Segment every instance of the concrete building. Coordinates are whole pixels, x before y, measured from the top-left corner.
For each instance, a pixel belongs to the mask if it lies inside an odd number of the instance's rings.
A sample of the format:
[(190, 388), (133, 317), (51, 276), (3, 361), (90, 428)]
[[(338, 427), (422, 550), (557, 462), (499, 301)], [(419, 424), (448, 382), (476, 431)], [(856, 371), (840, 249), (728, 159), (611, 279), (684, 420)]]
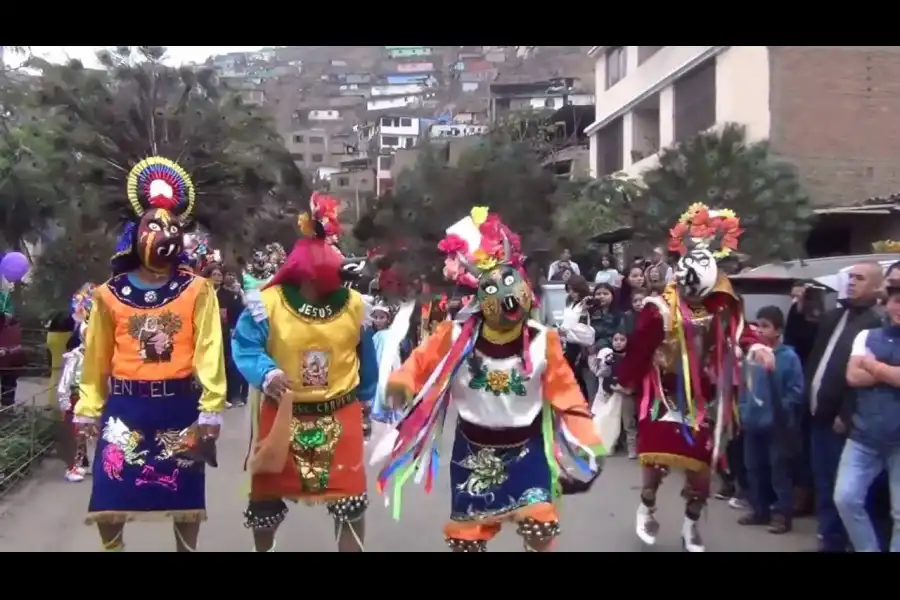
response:
[(595, 103), (595, 98), (593, 94), (583, 91), (580, 82), (573, 78), (559, 78), (559, 79), (539, 81), (524, 81), (490, 84), (490, 121), (494, 122), (508, 113), (527, 109), (544, 110), (556, 110), (568, 105), (589, 105)]
[(795, 165), (822, 218), (808, 245), (820, 248), (817, 253), (868, 251), (870, 241), (900, 236), (900, 223), (892, 207), (900, 186), (900, 130), (896, 127), (900, 108), (900, 46), (594, 46), (589, 53), (596, 61), (596, 121), (589, 126), (591, 174), (596, 177), (623, 170), (634, 176), (656, 164), (659, 149), (726, 122), (744, 123), (750, 140), (768, 140), (773, 154)]

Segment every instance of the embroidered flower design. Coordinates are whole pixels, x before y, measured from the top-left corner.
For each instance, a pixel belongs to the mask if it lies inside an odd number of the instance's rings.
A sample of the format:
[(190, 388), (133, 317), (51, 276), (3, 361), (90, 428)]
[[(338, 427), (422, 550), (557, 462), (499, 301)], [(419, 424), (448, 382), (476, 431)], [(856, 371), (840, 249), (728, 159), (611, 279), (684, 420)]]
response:
[(470, 389), (477, 390), (484, 390), (492, 393), (496, 396), (500, 396), (506, 394), (513, 394), (517, 396), (525, 396), (527, 392), (524, 383), (524, 379), (520, 373), (515, 369), (508, 372), (499, 370), (488, 370), (485, 366), (479, 369), (471, 368), (472, 378), (469, 383)]

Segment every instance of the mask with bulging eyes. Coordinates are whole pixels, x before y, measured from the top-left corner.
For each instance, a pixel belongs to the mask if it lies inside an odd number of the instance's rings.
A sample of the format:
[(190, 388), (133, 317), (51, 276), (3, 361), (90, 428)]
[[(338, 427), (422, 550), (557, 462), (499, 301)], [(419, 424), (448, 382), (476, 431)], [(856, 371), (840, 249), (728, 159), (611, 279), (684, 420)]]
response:
[(715, 258), (707, 248), (694, 248), (679, 259), (674, 271), (674, 279), (684, 296), (696, 298), (702, 298), (711, 293), (716, 284), (718, 277), (718, 267)]
[(166, 272), (176, 264), (182, 251), (184, 243), (181, 224), (171, 211), (164, 209), (156, 208), (147, 211), (142, 217), (137, 229), (137, 249), (142, 264), (151, 271), (162, 273)]
[(499, 330), (508, 330), (523, 322), (527, 319), (532, 307), (532, 295), (528, 284), (517, 270), (510, 266), (499, 266), (485, 273), (480, 277), (477, 296), (484, 322), (492, 329)]

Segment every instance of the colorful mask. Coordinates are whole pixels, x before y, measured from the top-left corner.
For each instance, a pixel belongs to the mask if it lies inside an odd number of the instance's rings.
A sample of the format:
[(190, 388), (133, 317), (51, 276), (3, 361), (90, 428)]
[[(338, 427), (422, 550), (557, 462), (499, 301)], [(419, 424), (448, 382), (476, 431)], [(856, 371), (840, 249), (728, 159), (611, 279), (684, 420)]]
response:
[(273, 276), (280, 266), (284, 263), (286, 256), (284, 249), (279, 243), (269, 243), (265, 247), (254, 249), (251, 260), (247, 266), (247, 272), (257, 280), (266, 280)]
[(184, 247), (183, 227), (192, 213), (195, 201), (195, 190), (191, 179), (181, 167), (169, 159), (155, 156), (142, 160), (130, 170), (127, 181), (127, 195), (136, 220), (129, 223), (120, 239), (112, 261), (113, 271), (117, 273), (134, 269), (141, 265), (155, 272), (166, 273), (185, 260), (182, 251)]
[(471, 214), (446, 230), (447, 235), (439, 245), (439, 249), (446, 253), (444, 275), (459, 285), (477, 289), (476, 299), (485, 323), (493, 329), (509, 329), (528, 319), (534, 300), (533, 293), (524, 274), (518, 237), (493, 214), (483, 207), (475, 207)]
[(737, 250), (739, 237), (743, 233), (739, 219), (731, 210), (710, 210), (707, 206), (698, 203), (691, 206), (681, 217), (676, 225), (670, 231), (669, 250), (681, 254), (674, 271), (674, 280), (684, 296), (694, 298), (702, 298), (710, 294), (716, 286), (720, 276), (717, 261), (731, 255)]
[(144, 213), (137, 228), (137, 250), (142, 264), (151, 271), (162, 273), (168, 271), (178, 263), (183, 247), (183, 237), (181, 225), (177, 219), (168, 209), (154, 208)]
[(90, 311), (92, 306), (93, 296), (96, 289), (96, 285), (92, 283), (86, 283), (74, 294), (71, 300), (72, 318), (77, 323), (86, 323), (89, 317)]
[(530, 287), (518, 270), (509, 265), (501, 265), (480, 276), (477, 297), (483, 319), (488, 326), (496, 330), (508, 330), (521, 323), (528, 318), (532, 307), (532, 293)]

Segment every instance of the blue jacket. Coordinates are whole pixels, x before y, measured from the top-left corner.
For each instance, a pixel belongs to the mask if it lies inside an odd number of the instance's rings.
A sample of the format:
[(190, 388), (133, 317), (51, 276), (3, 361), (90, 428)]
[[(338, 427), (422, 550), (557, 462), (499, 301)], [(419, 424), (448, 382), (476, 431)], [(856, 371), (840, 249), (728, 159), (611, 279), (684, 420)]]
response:
[[(890, 448), (900, 446), (900, 389), (882, 384), (878, 384), (872, 387), (856, 389), (856, 409), (852, 418), (851, 439), (864, 445), (878, 449)], [(886, 326), (881, 328), (869, 330), (867, 334), (866, 348), (878, 361), (893, 366), (900, 366), (900, 326)]]
[[(773, 373), (767, 372), (761, 365), (746, 364), (747, 384), (742, 391), (739, 402), (739, 411), (742, 429), (749, 432), (768, 432), (775, 426), (775, 412), (774, 403), (780, 395), (781, 406), (786, 419), (785, 426), (790, 427), (794, 425), (802, 403), (805, 383), (804, 373), (798, 356), (792, 347), (782, 344), (774, 348), (775, 360), (775, 369)], [(773, 393), (773, 386), (777, 386), (777, 394)]]

